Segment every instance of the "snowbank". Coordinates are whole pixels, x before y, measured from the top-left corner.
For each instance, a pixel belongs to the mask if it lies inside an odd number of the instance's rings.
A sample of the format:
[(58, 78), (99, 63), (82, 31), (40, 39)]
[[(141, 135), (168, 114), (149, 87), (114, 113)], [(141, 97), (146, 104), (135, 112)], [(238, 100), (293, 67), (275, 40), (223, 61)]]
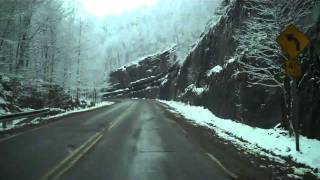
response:
[(0, 131), (2, 131), (12, 129), (17, 127), (21, 127), (21, 125), (19, 125), (20, 122), (25, 120), (28, 118), (19, 118), (21, 119), (16, 119), (11, 122), (13, 123), (8, 123), (6, 128), (3, 128), (2, 123), (0, 123)]
[(54, 118), (60, 117), (71, 114), (87, 111), (92, 110), (106, 106), (109, 106), (114, 104), (114, 102), (105, 101), (103, 102), (97, 103), (96, 106), (95, 106), (88, 108), (81, 109), (81, 108), (74, 110), (68, 111), (64, 113), (59, 114), (45, 118), (42, 119), (45, 120), (46, 120)]
[[(301, 152), (295, 151), (295, 144), (294, 139), (284, 134), (288, 134), (283, 131), (278, 129), (264, 129), (256, 128), (240, 123), (227, 119), (222, 119), (216, 116), (210, 111), (202, 107), (192, 106), (183, 103), (171, 101), (159, 101), (170, 106), (177, 112), (189, 120), (194, 124), (210, 128), (214, 130), (217, 134), (219, 136), (255, 153), (268, 156), (283, 163), (286, 162), (279, 157), (274, 156), (270, 153), (266, 153), (266, 150), (282, 157), (291, 157), (295, 161), (320, 170), (320, 156), (319, 152), (320, 148), (320, 140), (309, 139), (303, 136), (300, 138), (301, 148)], [(310, 170), (302, 168), (294, 170), (298, 172), (310, 172)], [(320, 173), (315, 174), (320, 177)], [(248, 142), (241, 141), (240, 139), (247, 141)]]
[[(46, 120), (50, 120), (54, 118), (62, 117), (67, 115), (82, 112), (92, 110), (106, 106), (109, 106), (114, 104), (114, 102), (110, 102), (106, 101), (105, 102), (97, 103), (97, 105), (89, 108), (79, 109), (69, 111), (52, 116), (47, 117), (43, 118), (39, 118), (39, 117), (32, 120), (30, 124), (39, 124), (41, 121)], [(6, 125), (8, 126), (5, 128), (2, 127), (2, 123), (0, 123), (0, 131), (10, 130), (11, 129), (21, 127), (28, 124), (20, 123), (28, 118), (22, 118), (14, 120), (13, 119), (12, 123)], [(54, 110), (53, 108), (52, 110)]]

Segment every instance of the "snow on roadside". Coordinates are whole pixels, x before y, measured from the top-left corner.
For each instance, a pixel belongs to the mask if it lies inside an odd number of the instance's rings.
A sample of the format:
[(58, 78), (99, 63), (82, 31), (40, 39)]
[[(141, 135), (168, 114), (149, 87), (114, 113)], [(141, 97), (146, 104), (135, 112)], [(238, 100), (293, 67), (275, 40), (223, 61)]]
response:
[[(158, 100), (161, 102), (168, 105), (178, 113), (182, 115), (196, 125), (207, 127), (213, 130), (222, 138), (230, 141), (252, 152), (267, 156), (281, 163), (286, 163), (281, 157), (292, 157), (292, 160), (306, 165), (312, 168), (320, 170), (320, 156), (319, 152), (320, 148), (320, 141), (318, 140), (311, 139), (301, 136), (300, 140), (301, 146), (301, 152), (295, 151), (295, 143), (293, 138), (286, 136), (283, 130), (277, 129), (264, 129), (256, 128), (227, 119), (222, 119), (216, 116), (210, 110), (197, 106), (191, 106), (183, 103), (171, 101), (166, 101)], [(308, 172), (312, 173), (320, 177), (320, 173), (316, 171), (318, 173), (311, 172), (311, 170), (303, 168), (297, 168), (294, 173), (302, 175), (301, 174)], [(266, 152), (265, 150), (269, 151), (278, 156), (275, 156)], [(239, 139), (242, 139), (248, 142), (239, 141)]]
[[(62, 113), (52, 116), (44, 118), (41, 119), (43, 120), (49, 120), (53, 118), (55, 118), (62, 117), (67, 115), (76, 113), (83, 112), (87, 111), (92, 110), (106, 106), (109, 106), (114, 104), (114, 102), (105, 101), (103, 102), (97, 103), (95, 106), (87, 108), (82, 109), (82, 108), (77, 109), (69, 111)], [(39, 123), (39, 121), (34, 121), (31, 123)]]
[(0, 123), (0, 131), (8, 130), (16, 127), (20, 127), (22, 125), (19, 125), (19, 123), (27, 119), (28, 118), (19, 118), (21, 119), (16, 119), (14, 120), (10, 123), (8, 123), (6, 128), (3, 128), (2, 123)]
[[(74, 110), (68, 111), (63, 113), (59, 113), (59, 114), (47, 117), (41, 118), (39, 118), (39, 117), (32, 120), (29, 124), (38, 124), (42, 121), (46, 120), (50, 120), (54, 118), (57, 118), (65, 116), (71, 114), (87, 111), (92, 110), (106, 106), (109, 106), (114, 104), (114, 102), (105, 101), (103, 102), (97, 103), (97, 105), (89, 108), (79, 109), (81, 108)], [(26, 118), (19, 118), (21, 119), (14, 120), (10, 123), (7, 124), (7, 128), (2, 128), (2, 123), (0, 123), (0, 131), (3, 131), (8, 130), (26, 125), (27, 124), (23, 124), (25, 123), (18, 124), (24, 120), (28, 119)], [(54, 110), (54, 108), (50, 109), (53, 110)], [(58, 110), (60, 110), (59, 108)]]

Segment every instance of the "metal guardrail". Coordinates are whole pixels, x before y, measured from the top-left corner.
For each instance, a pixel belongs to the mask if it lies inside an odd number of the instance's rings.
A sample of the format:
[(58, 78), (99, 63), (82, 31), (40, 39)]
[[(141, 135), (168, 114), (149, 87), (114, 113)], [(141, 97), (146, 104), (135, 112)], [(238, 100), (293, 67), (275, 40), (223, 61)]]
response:
[(2, 123), (2, 127), (5, 128), (6, 128), (7, 124), (8, 123), (19, 118), (24, 118), (39, 117), (46, 114), (50, 112), (50, 109), (46, 108), (46, 109), (37, 110), (28, 112), (24, 112), (11, 114), (5, 115), (0, 116), (0, 122)]

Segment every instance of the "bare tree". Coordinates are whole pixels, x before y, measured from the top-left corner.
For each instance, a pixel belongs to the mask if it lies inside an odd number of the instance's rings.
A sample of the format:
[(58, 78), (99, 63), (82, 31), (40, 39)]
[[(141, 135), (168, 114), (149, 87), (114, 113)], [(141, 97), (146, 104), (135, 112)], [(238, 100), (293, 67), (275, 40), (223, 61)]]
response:
[(81, 58), (81, 47), (82, 39), (83, 27), (83, 23), (81, 19), (80, 18), (79, 25), (79, 31), (78, 48), (77, 65), (77, 87), (76, 94), (76, 98), (78, 101), (80, 96), (79, 94), (81, 81), (80, 76), (80, 70), (81, 66), (80, 68)]
[[(248, 78), (248, 83), (255, 86), (261, 86), (273, 88), (279, 88), (282, 92), (284, 99), (286, 108), (293, 112), (294, 106), (293, 99), (289, 100), (287, 94), (290, 93), (285, 87), (285, 78), (282, 67), (282, 63), (286, 58), (282, 53), (276, 42), (276, 38), (284, 28), (291, 23), (297, 24), (302, 18), (311, 13), (312, 6), (314, 5), (315, 1), (311, 0), (302, 1), (296, 0), (277, 0), (272, 1), (268, 0), (250, 0), (243, 3), (245, 11), (246, 10), (248, 19), (242, 24), (234, 38), (238, 43), (239, 45), (237, 49), (237, 62), (240, 64), (241, 68), (236, 74), (246, 74)], [(292, 120), (294, 115), (291, 113), (291, 117), (289, 120), (289, 129), (294, 130), (294, 126)], [(293, 92), (292, 89), (295, 89), (296, 83), (290, 82), (291, 96), (293, 96)]]

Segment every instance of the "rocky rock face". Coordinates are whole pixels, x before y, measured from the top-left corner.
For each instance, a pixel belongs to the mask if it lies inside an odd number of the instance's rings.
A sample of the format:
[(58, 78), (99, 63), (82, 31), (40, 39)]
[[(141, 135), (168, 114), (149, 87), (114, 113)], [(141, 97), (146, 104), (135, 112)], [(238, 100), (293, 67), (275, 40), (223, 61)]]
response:
[(118, 88), (124, 88), (128, 87), (131, 83), (136, 82), (139, 80), (147, 78), (156, 76), (160, 74), (167, 73), (167, 72), (169, 68), (176, 59), (174, 52), (174, 48), (169, 50), (153, 55), (143, 58), (135, 64), (127, 66), (124, 66), (115, 71), (110, 74), (110, 82), (114, 85), (118, 85)]
[[(231, 1), (225, 0), (217, 15), (221, 18), (207, 30), (209, 31), (204, 32), (182, 65), (173, 64), (175, 58), (174, 51), (170, 51), (146, 58), (137, 65), (118, 70), (110, 75), (111, 81), (113, 84), (113, 91), (116, 89), (122, 89), (121, 93), (112, 94), (128, 97), (139, 97), (158, 98), (168, 100), (177, 100), (187, 102), (191, 104), (204, 106), (209, 109), (215, 114), (223, 118), (233, 119), (254, 126), (264, 128), (272, 128), (278, 123), (287, 121), (287, 117), (288, 111), (284, 103), (284, 98), (290, 98), (289, 94), (284, 94), (284, 89), (265, 86), (253, 86), (250, 82), (251, 77), (245, 74), (238, 73), (243, 67), (237, 62), (241, 54), (237, 51), (239, 44), (234, 37), (239, 31), (244, 31), (244, 24), (250, 18), (256, 16), (256, 12), (249, 8), (255, 4), (248, 4), (256, 1), (235, 0)], [(319, 109), (320, 104), (319, 81), (320, 77), (319, 48), (315, 47), (319, 43), (320, 35), (319, 24), (312, 20), (312, 15), (308, 14), (299, 21), (295, 21), (292, 16), (293, 12), (297, 12), (303, 7), (298, 6), (282, 7), (282, 18), (287, 19), (291, 18), (296, 25), (309, 28), (304, 30), (314, 41), (311, 46), (301, 58), (302, 64), (306, 75), (299, 81), (300, 111), (300, 128), (303, 134), (313, 137), (320, 137), (320, 113)], [(288, 85), (288, 79), (283, 75), (279, 75), (279, 79), (284, 85), (285, 92), (290, 92)], [(295, 3), (304, 3), (303, 6), (312, 7), (313, 0), (299, 1), (295, 0)], [(139, 85), (138, 91), (132, 91), (132, 85)], [(279, 27), (280, 32), (284, 27)], [(250, 49), (250, 51), (254, 51), (258, 49)], [(275, 4), (281, 1), (274, 1)], [(275, 38), (273, 44), (276, 44)], [(278, 60), (278, 57), (273, 60)], [(144, 80), (150, 78), (150, 80)]]
[[(242, 8), (244, 1), (236, 1), (230, 4), (229, 5), (226, 1), (223, 8), (225, 13), (220, 19), (207, 33), (202, 36), (200, 41), (189, 55), (181, 68), (179, 76), (173, 81), (176, 85), (176, 90), (179, 95), (176, 99), (187, 101), (192, 104), (205, 106), (219, 116), (223, 118), (235, 119), (251, 125), (266, 128), (271, 128), (281, 121), (280, 94), (278, 90), (264, 87), (249, 87), (246, 76), (234, 76), (240, 66), (236, 63), (234, 58), (237, 46), (237, 42), (234, 40), (233, 36), (240, 27), (242, 22), (246, 21), (248, 15), (246, 10)], [(209, 70), (217, 67), (221, 67), (220, 71), (208, 74)], [(194, 92), (194, 89), (199, 89), (203, 88), (202, 92)], [(195, 85), (193, 89), (187, 88), (191, 84)]]
[(175, 47), (165, 51), (158, 54), (153, 55), (143, 58), (136, 63), (131, 65), (122, 67), (115, 71), (110, 74), (110, 81), (112, 85), (105, 93), (105, 97), (112, 96), (132, 97), (136, 97), (143, 98), (141, 97), (152, 98), (158, 98), (160, 94), (160, 86), (166, 77), (170, 70), (176, 60)]

